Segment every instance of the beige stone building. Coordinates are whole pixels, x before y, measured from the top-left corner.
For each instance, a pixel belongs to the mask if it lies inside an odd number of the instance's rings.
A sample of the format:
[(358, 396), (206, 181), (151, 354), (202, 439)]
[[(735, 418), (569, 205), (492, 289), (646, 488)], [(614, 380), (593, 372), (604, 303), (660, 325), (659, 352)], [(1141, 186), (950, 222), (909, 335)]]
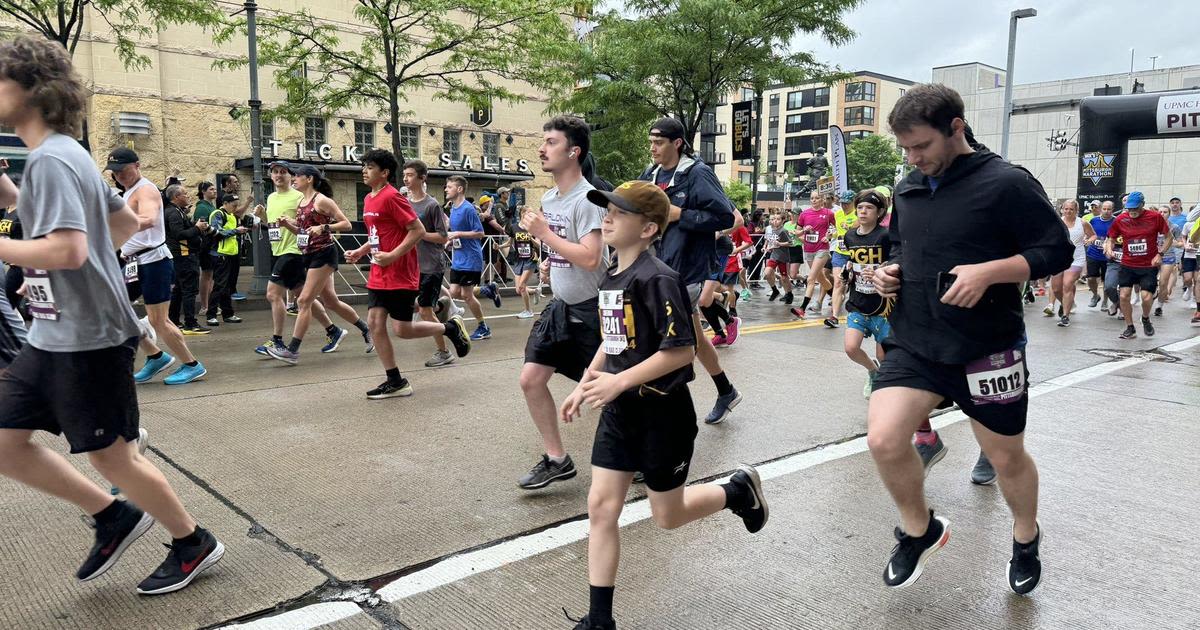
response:
[[(126, 145), (138, 151), (145, 174), (160, 186), (175, 169), (190, 187), (201, 181), (219, 181), (232, 172), (239, 176), (243, 194), (249, 194), (252, 180), (250, 139), (248, 70), (224, 71), (213, 69), (213, 61), (245, 56), (248, 43), (243, 39), (219, 46), (212, 43), (210, 34), (197, 27), (171, 27), (140, 43), (137, 50), (151, 59), (150, 68), (127, 71), (117, 56), (107, 24), (90, 12), (74, 56), (75, 66), (93, 91), (88, 113), (89, 142), (98, 165), (102, 165), (109, 149)], [(488, 126), (473, 125), (468, 105), (432, 99), (430, 93), (409, 93), (403, 107), (400, 130), (406, 157), (420, 156), (431, 168), (429, 192), (440, 199), (445, 178), (458, 172), (470, 180), (469, 197), (507, 185), (534, 204), (553, 183), (540, 169), (537, 153), (547, 101), (524, 85), (510, 84), (510, 88), (528, 97), (518, 104), (495, 103)], [(358, 156), (373, 146), (392, 147), (384, 115), (370, 107), (352, 111), (315, 114), (295, 125), (281, 120), (264, 124), (264, 165), (273, 154), (290, 161), (311, 163), (324, 169), (334, 188), (336, 200), (353, 220), (357, 220), (363, 194)], [(266, 0), (259, 2), (260, 15), (308, 8), (316, 17), (335, 25), (344, 47), (357, 49), (361, 38), (371, 33), (355, 19), (352, 0), (332, 0), (306, 4), (293, 0)], [(266, 109), (280, 103), (285, 96), (274, 84), (274, 67), (260, 67), (260, 97)], [(0, 155), (8, 156), (19, 170), (25, 151), (10, 130), (0, 129)], [(17, 22), (0, 22), (0, 27), (11, 33), (25, 30)], [(240, 3), (222, 2), (229, 12), (242, 8)]]

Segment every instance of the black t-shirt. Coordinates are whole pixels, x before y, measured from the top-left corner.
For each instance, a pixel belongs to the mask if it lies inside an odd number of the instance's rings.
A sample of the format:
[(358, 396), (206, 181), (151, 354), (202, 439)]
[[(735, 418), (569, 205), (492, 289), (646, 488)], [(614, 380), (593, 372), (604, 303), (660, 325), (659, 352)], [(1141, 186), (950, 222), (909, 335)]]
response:
[(716, 238), (716, 253), (718, 257), (727, 257), (731, 255), (734, 248), (732, 240), (729, 235), (723, 234)]
[(531, 234), (522, 228), (517, 227), (513, 234), (513, 248), (518, 260), (538, 262), (539, 257), (539, 249)]
[(23, 232), (17, 214), (13, 211), (6, 209), (0, 210), (0, 238), (8, 237), (17, 240), (22, 240), (23, 236)]
[[(692, 328), (691, 307), (678, 273), (647, 252), (643, 252), (633, 264), (618, 274), (616, 263), (610, 267), (600, 286), (599, 303), (601, 323), (602, 348), (606, 355), (604, 371), (616, 374), (643, 362), (661, 349), (694, 346), (696, 338)], [(685, 385), (694, 378), (692, 362), (685, 366), (644, 384), (642, 392), (653, 391), (665, 393)]]
[(882, 298), (877, 292), (873, 284), (862, 277), (862, 272), (869, 268), (876, 268), (889, 259), (891, 244), (887, 228), (878, 225), (866, 235), (859, 234), (857, 227), (847, 231), (844, 238), (849, 260), (844, 269), (849, 281), (848, 310), (868, 315), (887, 315), (891, 308), (892, 300)]

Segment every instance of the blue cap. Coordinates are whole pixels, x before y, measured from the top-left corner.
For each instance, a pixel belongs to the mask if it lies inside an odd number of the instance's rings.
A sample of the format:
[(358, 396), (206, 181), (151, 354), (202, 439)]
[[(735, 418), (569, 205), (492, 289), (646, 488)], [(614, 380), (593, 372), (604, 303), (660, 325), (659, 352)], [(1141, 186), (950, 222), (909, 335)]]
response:
[(855, 197), (856, 193), (851, 190), (845, 190), (840, 193), (839, 198), (840, 203), (848, 203), (852, 201)]
[(1134, 191), (1129, 194), (1124, 205), (1125, 209), (1130, 209), (1137, 208), (1144, 204), (1144, 195), (1138, 191)]

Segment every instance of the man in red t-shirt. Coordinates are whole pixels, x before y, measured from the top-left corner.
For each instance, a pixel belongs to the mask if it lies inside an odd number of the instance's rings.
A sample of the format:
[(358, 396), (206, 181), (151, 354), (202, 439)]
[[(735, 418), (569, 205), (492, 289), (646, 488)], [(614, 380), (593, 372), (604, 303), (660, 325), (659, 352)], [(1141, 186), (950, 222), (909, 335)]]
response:
[(1122, 253), (1118, 275), (1118, 285), (1120, 292), (1120, 306), (1127, 326), (1120, 336), (1123, 340), (1133, 338), (1137, 335), (1132, 316), (1131, 296), (1133, 285), (1140, 286), (1142, 301), (1142, 325), (1146, 336), (1154, 336), (1154, 327), (1149, 319), (1158, 283), (1158, 275), (1162, 260), (1158, 239), (1160, 235), (1166, 236), (1162, 250), (1169, 250), (1172, 246), (1172, 238), (1168, 222), (1158, 212), (1145, 212), (1143, 193), (1135, 191), (1127, 195), (1124, 205), (1127, 211), (1117, 217), (1108, 230), (1104, 248), (1107, 257), (1113, 260), (1116, 241), (1121, 240)]
[(426, 232), (407, 199), (388, 182), (399, 166), (392, 153), (381, 149), (372, 149), (362, 159), (363, 182), (372, 189), (364, 199), (363, 217), (369, 237), (364, 245), (346, 253), (346, 259), (353, 264), (368, 254), (372, 263), (368, 280), (368, 327), (375, 342), (375, 349), (388, 377), (386, 381), (366, 394), (369, 400), (412, 395), (412, 386), (398, 371), (387, 325), (388, 316), (395, 320), (395, 334), (404, 339), (445, 335), (452, 342), (459, 357), (466, 356), (470, 349), (470, 338), (460, 317), (451, 317), (445, 324), (423, 321), (413, 321), (414, 305), (419, 292), (420, 270), (416, 247)]

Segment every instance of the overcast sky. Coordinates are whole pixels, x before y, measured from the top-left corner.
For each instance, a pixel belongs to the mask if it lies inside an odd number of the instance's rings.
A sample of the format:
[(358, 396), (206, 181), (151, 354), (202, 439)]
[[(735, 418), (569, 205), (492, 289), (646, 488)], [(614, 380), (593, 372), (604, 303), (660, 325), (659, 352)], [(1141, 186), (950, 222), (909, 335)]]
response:
[(932, 67), (976, 61), (1002, 68), (1006, 65), (1008, 17), (1013, 9), (1033, 7), (1039, 15), (1019, 20), (1014, 76), (1017, 84), (1129, 71), (1130, 47), (1134, 47), (1135, 70), (1150, 69), (1152, 55), (1158, 55), (1157, 68), (1200, 64), (1200, 33), (1197, 29), (1198, 0), (1034, 0), (1024, 3), (989, 0), (869, 0), (845, 19), (857, 33), (855, 40), (837, 49), (816, 38), (798, 38), (795, 48), (815, 51), (820, 59), (848, 71), (869, 70), (920, 82), (930, 81)]

